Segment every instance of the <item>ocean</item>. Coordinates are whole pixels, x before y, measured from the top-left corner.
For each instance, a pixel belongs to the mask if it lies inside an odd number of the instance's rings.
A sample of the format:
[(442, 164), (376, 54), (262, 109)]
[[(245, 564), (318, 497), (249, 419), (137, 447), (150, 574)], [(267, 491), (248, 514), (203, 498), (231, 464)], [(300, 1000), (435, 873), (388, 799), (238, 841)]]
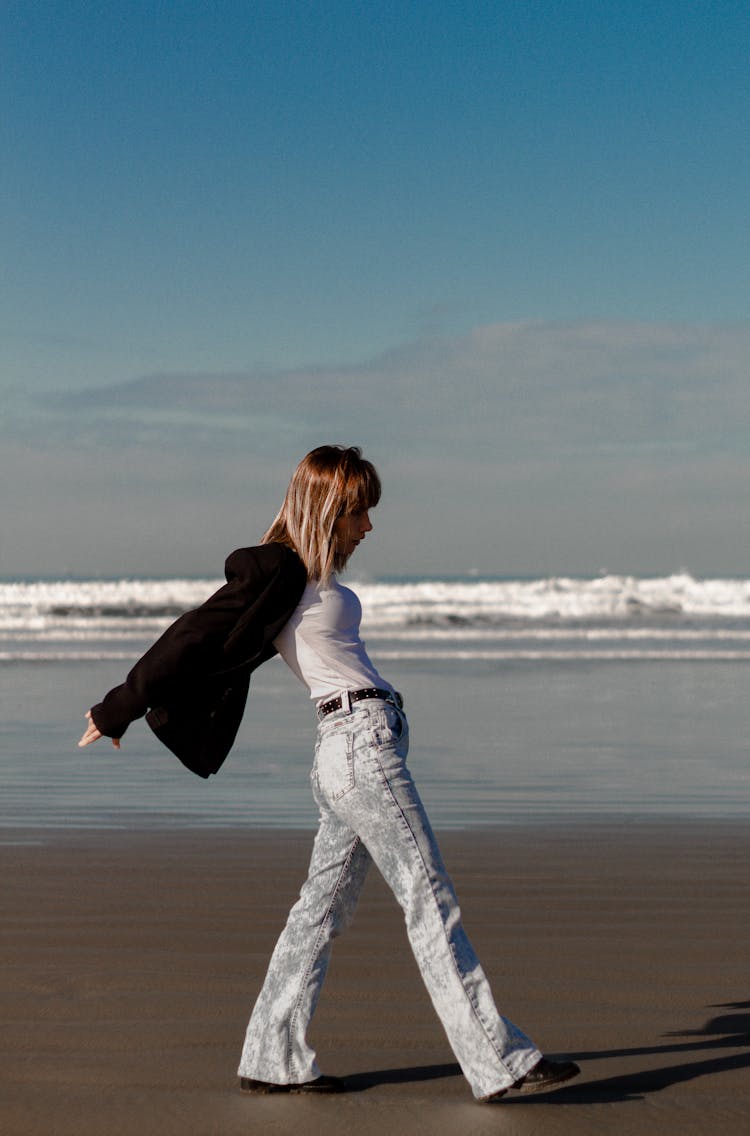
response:
[[(652, 817), (750, 818), (746, 690), (750, 674), (750, 579), (699, 580), (685, 574), (659, 578), (612, 576), (510, 580), (483, 578), (358, 580), (354, 573), (347, 581), (363, 600), (363, 637), (379, 670), (405, 696), (412, 746), (409, 763), (436, 828), (464, 827)], [(217, 776), (207, 782), (193, 776), (138, 722), (130, 726), (119, 753), (105, 740), (83, 750), (76, 748), (86, 708), (122, 679), (130, 665), (179, 613), (202, 602), (221, 582), (209, 579), (0, 581), (0, 825), (9, 828), (58, 827), (227, 826), (313, 827), (316, 821), (308, 780), (316, 718), (306, 692), (278, 658), (263, 666), (253, 678), (248, 709), (232, 755)]]

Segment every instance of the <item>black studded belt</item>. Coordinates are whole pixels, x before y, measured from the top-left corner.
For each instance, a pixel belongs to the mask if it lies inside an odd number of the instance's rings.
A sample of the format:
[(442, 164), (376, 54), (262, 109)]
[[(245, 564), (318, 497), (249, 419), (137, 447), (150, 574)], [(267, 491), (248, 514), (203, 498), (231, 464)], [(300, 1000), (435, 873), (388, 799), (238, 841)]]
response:
[[(377, 688), (365, 688), (360, 690), (348, 691), (349, 702), (353, 703), (368, 699), (377, 699), (389, 702), (400, 709), (404, 706), (402, 696), (397, 692), (388, 691)], [(331, 713), (340, 710), (345, 704), (346, 695), (335, 697), (318, 706), (317, 711), (318, 718), (321, 719)]]

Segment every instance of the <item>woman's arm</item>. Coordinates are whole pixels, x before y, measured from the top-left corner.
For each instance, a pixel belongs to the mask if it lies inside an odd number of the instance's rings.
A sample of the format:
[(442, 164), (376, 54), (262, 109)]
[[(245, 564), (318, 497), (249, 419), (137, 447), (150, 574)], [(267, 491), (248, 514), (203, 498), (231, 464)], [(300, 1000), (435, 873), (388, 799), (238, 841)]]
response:
[(88, 711), (89, 725), (79, 744), (89, 744), (104, 735), (119, 741), (131, 722), (143, 716), (150, 707), (168, 704), (176, 698), (190, 696), (189, 692), (212, 675), (245, 663), (262, 652), (278, 607), (287, 608), (295, 603), (304, 588), (307, 573), (294, 553), (277, 543), (237, 550), (227, 559), (225, 569), (227, 582), (202, 605), (178, 618), (134, 666), (123, 684), (113, 689)]

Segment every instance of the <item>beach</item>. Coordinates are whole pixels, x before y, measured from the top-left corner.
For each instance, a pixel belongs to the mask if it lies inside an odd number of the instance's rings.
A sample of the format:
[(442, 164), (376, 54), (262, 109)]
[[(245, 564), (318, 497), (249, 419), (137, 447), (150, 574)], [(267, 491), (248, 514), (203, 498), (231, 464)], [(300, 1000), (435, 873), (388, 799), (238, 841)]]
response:
[(115, 684), (176, 612), (211, 591), (209, 581), (23, 582), (0, 588), (0, 1015), (0, 1131), (7, 1136), (231, 1136), (235, 1133), (403, 1136), (503, 1133), (688, 1136), (745, 1131), (750, 1121), (750, 1012), (747, 881), (750, 848), (746, 694), (750, 645), (750, 580), (702, 582), (679, 576), (666, 579), (404, 582), (362, 584), (368, 646), (382, 671), (405, 696), (412, 737), (409, 761), (461, 899), (465, 924), (491, 981), (498, 1007), (552, 1056), (567, 1054), (580, 1061), (582, 1076), (551, 1095), (507, 1097), (492, 1107), (474, 1102), (418, 977), (399, 910), (375, 872), (368, 881), (353, 928), (337, 944), (311, 1037), (324, 1071), (347, 1078), (347, 1094), (329, 1098), (242, 1096), (236, 1074), (246, 1023), (276, 939), (304, 877), (316, 821), (309, 783), (315, 716), (306, 693), (278, 659), (257, 671), (237, 743), (219, 775), (205, 782), (186, 771), (140, 721), (130, 726), (119, 752), (106, 742), (78, 750), (84, 710)]
[(312, 1035), (324, 1071), (347, 1078), (347, 1094), (328, 1098), (246, 1096), (239, 1093), (236, 1069), (246, 1021), (278, 932), (305, 872), (312, 833), (298, 830), (154, 828), (129, 831), (10, 828), (0, 834), (4, 911), (0, 931), (3, 1028), (0, 1125), (7, 1136), (230, 1135), (238, 1133), (519, 1133), (698, 1134), (741, 1131), (750, 1117), (750, 994), (747, 983), (747, 872), (750, 838), (746, 825), (735, 821), (598, 819), (587, 823), (443, 832), (440, 840), (461, 899), (464, 921), (490, 978), (499, 1008), (523, 1027), (548, 1054), (569, 1054), (581, 1063), (582, 1077), (554, 1093), (530, 1097), (512, 1094), (493, 1106), (474, 1103), (419, 979), (396, 904), (374, 872), (368, 880), (353, 928), (337, 943)]

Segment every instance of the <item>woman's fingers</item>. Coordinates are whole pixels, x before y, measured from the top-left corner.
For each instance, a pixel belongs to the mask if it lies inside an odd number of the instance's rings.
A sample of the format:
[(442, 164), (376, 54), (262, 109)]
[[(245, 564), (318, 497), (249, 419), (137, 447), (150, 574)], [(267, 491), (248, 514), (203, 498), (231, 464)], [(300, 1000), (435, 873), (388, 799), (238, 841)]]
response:
[(78, 744), (81, 747), (88, 745), (97, 740), (102, 736), (100, 732), (93, 722), (90, 711), (88, 711), (85, 716), (88, 720), (88, 724)]
[[(84, 747), (98, 740), (103, 736), (94, 723), (92, 717), (90, 709), (85, 716), (88, 720), (87, 728), (78, 743), (78, 747)], [(112, 743), (115, 748), (120, 749), (120, 738), (113, 738)]]

